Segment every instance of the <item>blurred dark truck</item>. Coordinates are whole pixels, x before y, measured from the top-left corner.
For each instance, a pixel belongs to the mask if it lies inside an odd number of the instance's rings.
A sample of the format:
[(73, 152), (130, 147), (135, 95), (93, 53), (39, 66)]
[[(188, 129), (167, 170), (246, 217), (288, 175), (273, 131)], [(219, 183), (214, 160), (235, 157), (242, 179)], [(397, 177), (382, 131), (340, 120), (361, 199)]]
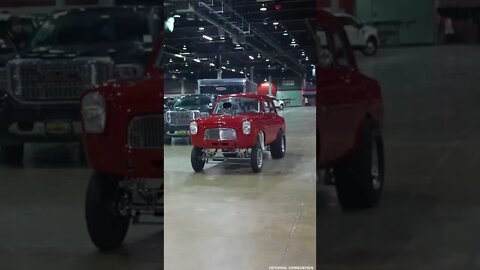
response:
[(81, 8), (56, 13), (38, 29), (29, 45), (10, 59), (0, 61), (0, 157), (3, 162), (14, 164), (22, 164), (25, 143), (50, 142), (80, 142), (81, 129), (80, 118), (80, 97), (88, 89), (114, 79), (122, 79), (139, 78), (145, 75), (156, 36), (163, 25), (160, 21), (159, 7), (107, 7)]

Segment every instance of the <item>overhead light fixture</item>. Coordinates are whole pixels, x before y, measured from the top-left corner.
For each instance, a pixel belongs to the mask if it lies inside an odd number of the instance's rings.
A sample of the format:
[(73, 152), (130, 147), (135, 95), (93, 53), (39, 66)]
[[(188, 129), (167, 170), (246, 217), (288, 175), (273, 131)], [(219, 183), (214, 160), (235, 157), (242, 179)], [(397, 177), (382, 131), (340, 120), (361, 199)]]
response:
[(226, 67), (224, 66), (222, 66), (222, 69), (226, 69)]
[(244, 48), (242, 47), (236, 47), (235, 49), (239, 50)]
[(240, 47), (240, 44), (236, 44), (236, 47)]
[(188, 63), (185, 63), (185, 66), (188, 67)]
[(201, 61), (200, 59), (194, 59), (192, 60), (198, 63), (202, 62)]
[(236, 72), (236, 70), (234, 69), (230, 70), (233, 72)]
[(215, 64), (214, 63), (210, 63), (211, 68), (212, 67), (215, 67)]
[(242, 71), (240, 71), (240, 74), (244, 74), (244, 72)]
[(170, 58), (169, 63), (173, 63), (173, 60), (171, 59)]
[(182, 16), (177, 14), (172, 17), (176, 18), (180, 18)]
[(279, 23), (280, 22), (273, 22), (273, 25), (277, 26)]
[(269, 62), (271, 60), (267, 59), (266, 58), (266, 62)]
[(200, 32), (201, 31), (204, 31), (206, 29), (203, 27), (199, 27)]
[(286, 30), (283, 34), (284, 36), (288, 36), (288, 32)]
[(208, 39), (206, 40), (212, 41), (213, 39), (213, 38), (206, 35), (201, 36), (205, 39)]
[(174, 54), (174, 56), (180, 58), (185, 59), (185, 57), (179, 54)]
[(225, 36), (220, 36), (221, 41), (222, 40), (225, 40)]
[(257, 58), (261, 58), (261, 55), (259, 54), (258, 53)]
[(261, 6), (260, 11), (266, 11), (267, 9), (265, 5), (266, 4), (262, 4), (262, 8)]
[(250, 56), (248, 57), (252, 60), (256, 59), (252, 56)]

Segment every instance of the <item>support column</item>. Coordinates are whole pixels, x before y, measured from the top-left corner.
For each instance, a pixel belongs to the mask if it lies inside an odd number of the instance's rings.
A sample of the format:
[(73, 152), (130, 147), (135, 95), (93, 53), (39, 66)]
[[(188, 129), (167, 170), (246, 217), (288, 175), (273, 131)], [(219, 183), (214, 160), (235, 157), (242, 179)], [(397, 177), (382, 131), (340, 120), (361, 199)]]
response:
[(181, 95), (185, 95), (185, 79), (181, 79), (180, 81), (180, 85)]
[(254, 66), (251, 66), (250, 69), (250, 80), (254, 82)]
[(269, 94), (271, 97), (272, 93), (272, 76), (270, 75), (268, 76), (269, 90)]

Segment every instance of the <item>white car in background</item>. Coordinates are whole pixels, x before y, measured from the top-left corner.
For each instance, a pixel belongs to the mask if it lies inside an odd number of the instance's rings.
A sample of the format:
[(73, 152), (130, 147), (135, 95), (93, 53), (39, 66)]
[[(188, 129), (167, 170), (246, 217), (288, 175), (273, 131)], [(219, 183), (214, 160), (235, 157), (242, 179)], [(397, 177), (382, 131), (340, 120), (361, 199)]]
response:
[(378, 50), (379, 42), (378, 32), (376, 28), (367, 25), (348, 14), (338, 13), (334, 16), (341, 21), (344, 26), (346, 32), (353, 48), (361, 50), (364, 54), (368, 56), (372, 56), (376, 54)]
[(283, 110), (286, 106), (284, 101), (277, 98), (278, 97), (272, 96), (268, 96), (273, 99), (274, 105), (275, 107), (281, 110)]

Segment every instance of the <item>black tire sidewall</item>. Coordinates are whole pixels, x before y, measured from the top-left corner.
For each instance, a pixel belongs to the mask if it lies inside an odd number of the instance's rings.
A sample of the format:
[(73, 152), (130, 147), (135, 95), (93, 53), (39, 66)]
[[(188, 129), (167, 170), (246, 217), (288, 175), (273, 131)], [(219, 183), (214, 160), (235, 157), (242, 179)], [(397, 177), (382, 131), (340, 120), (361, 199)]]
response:
[(191, 163), (192, 167), (195, 172), (202, 172), (205, 165), (205, 160), (202, 159), (202, 154), (203, 156), (202, 149), (200, 148), (194, 147), (192, 148), (191, 157)]
[[(277, 135), (277, 138), (273, 144), (271, 144), (271, 148), (270, 151), (273, 159), (280, 159), (284, 157), (286, 152), (287, 145), (286, 144), (286, 138), (283, 132), (283, 131), (280, 130)], [(282, 142), (283, 142), (285, 147), (285, 151), (282, 151)]]
[[(364, 55), (368, 56), (372, 56), (376, 55), (376, 54), (378, 50), (378, 43), (375, 38), (371, 37), (369, 37), (367, 41), (367, 45), (365, 47), (362, 51)], [(373, 52), (368, 52), (368, 44), (371, 43), (373, 44), (375, 49), (374, 50)]]
[[(263, 151), (261, 147), (260, 140), (261, 139), (257, 139), (257, 141), (256, 145), (252, 148), (251, 153), (250, 161), (252, 170), (255, 173), (257, 173), (261, 171), (263, 167), (264, 161)], [(262, 160), (261, 167), (258, 163), (257, 157), (258, 153), (258, 151), (261, 151), (262, 153)]]

